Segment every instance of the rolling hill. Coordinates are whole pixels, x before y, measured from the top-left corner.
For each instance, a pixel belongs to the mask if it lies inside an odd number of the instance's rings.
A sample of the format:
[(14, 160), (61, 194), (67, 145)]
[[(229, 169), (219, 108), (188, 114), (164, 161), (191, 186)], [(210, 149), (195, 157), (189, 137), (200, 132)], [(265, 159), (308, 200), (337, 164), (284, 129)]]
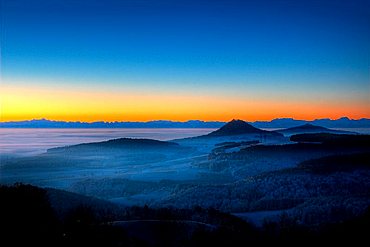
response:
[(311, 124), (305, 124), (300, 126), (284, 129), (275, 131), (277, 132), (286, 135), (302, 134), (307, 133), (322, 133), (341, 134), (354, 134), (354, 132), (344, 131), (337, 130), (326, 128), (324, 127)]
[(77, 150), (92, 149), (117, 149), (136, 150), (138, 149), (141, 150), (164, 149), (180, 147), (177, 143), (156, 140), (150, 139), (142, 139), (122, 138), (114, 139), (106, 141), (99, 142), (85, 143), (74, 145), (54, 148), (48, 149), (48, 153), (54, 152), (69, 151)]

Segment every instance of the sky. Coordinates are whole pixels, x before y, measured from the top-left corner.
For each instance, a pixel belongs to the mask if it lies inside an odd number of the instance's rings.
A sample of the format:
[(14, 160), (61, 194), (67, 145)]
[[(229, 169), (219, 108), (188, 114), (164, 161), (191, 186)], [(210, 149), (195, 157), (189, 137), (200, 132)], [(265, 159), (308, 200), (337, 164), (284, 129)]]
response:
[(192, 119), (225, 121), (236, 118), (252, 121), (288, 117), (299, 119), (336, 118), (344, 116), (352, 118), (370, 118), (370, 1), (290, 0), (247, 0), (243, 1), (231, 0), (177, 0), (107, 0), (103, 1), (61, 0), (0, 0), (1, 15), (0, 100), (0, 121), (12, 121), (43, 118), (70, 121), (145, 121), (161, 119), (183, 121)]

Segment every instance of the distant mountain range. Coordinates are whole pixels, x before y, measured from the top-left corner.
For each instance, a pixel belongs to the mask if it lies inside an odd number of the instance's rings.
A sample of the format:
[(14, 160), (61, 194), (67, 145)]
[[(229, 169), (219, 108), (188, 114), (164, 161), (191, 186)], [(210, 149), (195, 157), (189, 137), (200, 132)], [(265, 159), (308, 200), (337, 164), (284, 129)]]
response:
[(163, 120), (143, 122), (105, 122), (101, 121), (89, 123), (85, 122), (75, 122), (55, 121), (44, 119), (36, 119), (34, 120), (21, 121), (5, 122), (0, 122), (0, 128), (218, 128), (224, 125), (224, 122), (210, 121), (209, 122), (197, 120), (192, 120), (184, 122), (169, 121)]
[[(37, 119), (33, 120), (5, 122), (0, 122), (0, 128), (220, 128), (227, 122), (213, 121), (207, 121), (193, 120), (182, 122), (159, 120), (160, 121), (137, 122), (104, 122), (102, 121), (89, 123), (85, 122), (75, 122), (55, 121), (44, 119)], [(364, 118), (356, 120), (343, 117), (335, 120), (327, 119), (318, 119), (311, 121), (301, 120), (297, 120), (290, 118), (280, 118), (269, 121), (264, 121), (248, 122), (253, 126), (257, 128), (291, 128), (306, 124), (311, 124), (328, 128), (370, 128), (370, 119)]]

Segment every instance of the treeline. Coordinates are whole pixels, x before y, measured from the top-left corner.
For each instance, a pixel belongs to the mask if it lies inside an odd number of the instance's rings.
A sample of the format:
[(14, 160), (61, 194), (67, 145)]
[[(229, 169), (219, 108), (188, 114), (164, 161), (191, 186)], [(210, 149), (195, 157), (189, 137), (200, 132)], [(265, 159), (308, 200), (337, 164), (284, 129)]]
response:
[[(231, 153), (221, 152), (222, 147), (216, 148), (213, 152), (209, 154), (207, 163), (202, 164), (202, 167), (207, 167), (213, 171), (220, 172), (230, 172), (237, 179), (258, 174), (263, 172), (272, 171), (295, 166), (302, 162), (331, 155), (346, 155), (356, 153), (368, 153), (370, 146), (370, 135), (352, 135), (340, 134), (319, 133), (315, 134), (303, 134), (293, 135), (290, 140), (297, 143), (278, 145), (257, 145), (241, 148), (240, 151)], [(345, 160), (350, 163), (350, 160)]]
[(322, 158), (305, 161), (301, 163), (298, 167), (306, 171), (318, 174), (326, 174), (336, 172), (346, 172), (351, 171), (357, 169), (370, 169), (370, 152), (365, 153), (359, 153), (343, 155), (339, 155), (327, 156)]
[[(81, 204), (76, 203), (76, 198), (72, 198), (74, 205), (61, 215), (57, 213), (58, 205), (51, 206), (47, 190), (29, 185), (17, 184), (13, 186), (0, 186), (0, 193), (1, 202), (0, 206), (1, 230), (1, 246), (74, 246), (78, 245), (85, 246), (198, 246), (203, 246), (208, 242), (226, 240), (230, 237), (246, 240), (255, 241), (257, 230), (244, 221), (236, 217), (211, 208), (205, 209), (198, 207), (188, 210), (184, 209), (166, 208), (153, 209), (147, 206), (141, 207), (115, 208), (108, 203), (106, 208), (101, 205), (97, 206), (93, 204), (102, 202), (98, 200), (87, 201), (86, 197), (82, 197)], [(149, 233), (144, 230), (138, 230), (149, 236), (137, 237), (137, 233), (133, 234), (126, 228), (113, 223), (118, 222), (141, 221), (144, 229), (147, 220), (158, 221), (153, 229), (157, 230), (157, 235), (153, 243)], [(194, 222), (205, 227), (197, 228), (195, 232), (191, 224), (187, 225), (186, 222)], [(65, 201), (72, 195), (61, 192), (61, 196)], [(249, 233), (244, 237), (241, 233)], [(55, 189), (52, 196), (56, 196)]]
[[(101, 210), (87, 205), (82, 205), (72, 208), (61, 218), (56, 215), (55, 210), (50, 204), (47, 191), (30, 185), (18, 184), (10, 187), (4, 186), (0, 187), (1, 208), (0, 212), (1, 220), (1, 246), (74, 246), (78, 245), (83, 246), (245, 246), (252, 243), (283, 242), (316, 242), (331, 238), (331, 242), (340, 242), (345, 240), (360, 241), (367, 237), (366, 232), (369, 228), (370, 216), (370, 210), (360, 217), (354, 218), (338, 224), (330, 224), (322, 225), (315, 230), (298, 225), (296, 220), (284, 214), (277, 223), (265, 222), (263, 229), (258, 229), (244, 221), (229, 214), (211, 208), (205, 209), (197, 206), (187, 210), (170, 208), (153, 209), (146, 206), (125, 208), (118, 211), (111, 211), (97, 212)], [(160, 221), (155, 225), (154, 238), (148, 230), (146, 222), (142, 222), (135, 235), (130, 229), (114, 224), (117, 220), (121, 221), (144, 220), (156, 220)], [(199, 228), (195, 230), (183, 223), (186, 221), (192, 221), (214, 226), (213, 228)]]
[[(237, 182), (219, 185), (197, 185), (184, 187), (180, 187), (172, 193), (170, 197), (159, 202), (156, 206), (164, 205), (188, 208), (190, 208), (194, 205), (199, 205), (202, 207), (214, 207), (222, 211), (231, 212), (243, 212), (290, 209), (302, 205), (301, 209), (294, 214), (301, 214), (310, 215), (301, 221), (305, 224), (311, 224), (312, 221), (325, 221), (327, 218), (316, 217), (311, 208), (325, 208), (331, 211), (340, 210), (344, 212), (338, 216), (346, 217), (348, 215), (352, 217), (358, 213), (363, 211), (370, 203), (370, 184), (369, 175), (370, 170), (366, 166), (353, 163), (346, 163), (346, 161), (358, 155), (349, 155), (343, 162), (344, 170), (340, 164), (336, 167), (334, 163), (329, 165), (323, 164), (320, 169), (320, 160), (312, 161), (315, 165), (315, 172), (312, 172), (313, 166), (309, 169), (305, 163), (295, 168), (290, 168), (277, 171), (267, 172), (259, 175), (248, 177)], [(359, 162), (363, 162), (361, 153), (358, 156)], [(326, 159), (332, 159), (337, 160), (334, 155)], [(337, 215), (333, 219), (338, 220)], [(320, 202), (316, 201), (320, 197)], [(337, 198), (335, 201), (331, 198)]]

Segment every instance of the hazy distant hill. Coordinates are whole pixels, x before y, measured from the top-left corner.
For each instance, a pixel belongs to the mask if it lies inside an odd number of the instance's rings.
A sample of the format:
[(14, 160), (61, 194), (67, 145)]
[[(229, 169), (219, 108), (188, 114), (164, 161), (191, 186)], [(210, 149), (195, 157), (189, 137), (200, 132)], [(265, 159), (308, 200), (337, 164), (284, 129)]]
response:
[(114, 148), (115, 149), (128, 149), (133, 150), (137, 149), (141, 150), (162, 149), (175, 148), (179, 146), (177, 143), (147, 139), (140, 139), (122, 138), (114, 139), (106, 141), (98, 142), (86, 143), (68, 146), (62, 147), (53, 148), (46, 150), (49, 152), (55, 152), (73, 150), (96, 149), (106, 149), (106, 148), (110, 149)]
[[(75, 122), (55, 121), (43, 119), (39, 119), (35, 120), (20, 121), (4, 122), (0, 122), (0, 128), (221, 128), (226, 122), (214, 121), (209, 121), (192, 120), (183, 122), (169, 121), (164, 120), (143, 122), (105, 122), (101, 121), (89, 123), (85, 122)], [(308, 123), (321, 126), (328, 128), (370, 128), (370, 119), (362, 118), (364, 119), (355, 120), (344, 117), (336, 120), (326, 119), (318, 119), (311, 121), (301, 120), (297, 120), (290, 118), (280, 118), (269, 121), (262, 121), (250, 122), (250, 124), (257, 128), (287, 128), (296, 127)]]
[(281, 134), (274, 132), (262, 130), (254, 127), (250, 124), (241, 120), (236, 120), (234, 119), (228, 123), (223, 126), (219, 129), (208, 134), (207, 137), (211, 137), (230, 136), (236, 135), (253, 134), (270, 135), (281, 136)]
[(325, 133), (344, 134), (353, 134), (353, 132), (343, 131), (335, 130), (323, 127), (310, 124), (305, 124), (300, 126), (284, 129), (275, 131), (285, 135), (290, 135), (306, 133)]

